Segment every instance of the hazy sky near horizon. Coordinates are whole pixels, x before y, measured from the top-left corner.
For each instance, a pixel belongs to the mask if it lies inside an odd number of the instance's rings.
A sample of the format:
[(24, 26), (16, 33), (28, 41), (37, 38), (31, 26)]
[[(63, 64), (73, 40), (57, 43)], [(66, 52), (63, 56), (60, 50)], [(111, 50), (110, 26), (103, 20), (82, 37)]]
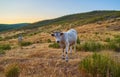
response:
[(70, 14), (85, 12), (96, 10), (120, 10), (120, 0), (0, 0), (0, 23), (12, 24), (15, 23), (22, 23), (27, 22), (27, 23), (31, 22), (30, 23), (42, 20), (55, 18), (58, 17)]

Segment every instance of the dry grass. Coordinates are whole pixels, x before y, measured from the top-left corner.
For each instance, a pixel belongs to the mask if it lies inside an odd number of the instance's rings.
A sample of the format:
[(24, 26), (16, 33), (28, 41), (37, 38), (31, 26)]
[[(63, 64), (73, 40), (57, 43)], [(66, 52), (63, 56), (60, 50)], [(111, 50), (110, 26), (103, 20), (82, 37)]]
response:
[[(72, 55), (69, 54), (70, 58), (70, 60), (67, 64), (64, 59), (63, 61), (61, 58), (61, 53), (62, 55), (61, 49), (57, 49), (47, 48), (48, 44), (42, 44), (39, 46), (39, 44), (36, 44), (36, 48), (31, 48), (29, 47), (28, 49), (24, 48), (21, 50), (19, 48), (19, 53), (18, 51), (14, 51), (12, 50), (7, 53), (2, 59), (1, 57), (0, 64), (4, 67), (9, 64), (15, 63), (19, 63), (22, 71), (20, 75), (20, 77), (32, 77), (30, 76), (37, 77), (42, 77), (40, 76), (49, 77), (69, 77), (67, 76), (72, 77), (70, 76), (75, 77), (82, 75), (79, 73), (78, 66), (79, 61), (84, 58), (84, 57), (89, 55), (93, 53), (88, 52), (84, 53), (86, 52), (77, 52), (76, 54), (74, 51)], [(43, 47), (39, 47), (41, 46), (43, 46)], [(46, 48), (43, 48), (44, 46)], [(11, 53), (12, 52), (14, 53)]]
[[(36, 44), (36, 46), (35, 44), (36, 48), (31, 48), (31, 46), (27, 48), (29, 49), (24, 48), (22, 49), (23, 50), (19, 49), (20, 52), (18, 54), (18, 51), (14, 51), (12, 50), (8, 52), (10, 53), (8, 53), (3, 57), (1, 57), (0, 64), (3, 67), (4, 67), (8, 65), (9, 64), (18, 63), (20, 66), (21, 70), (20, 77), (42, 77), (40, 76), (45, 77), (79, 77), (77, 76), (81, 77), (81, 75), (84, 75), (80, 73), (78, 68), (79, 62), (87, 56), (92, 54), (92, 52), (77, 52), (75, 53), (74, 51), (72, 55), (69, 54), (70, 59), (68, 63), (64, 62), (66, 61), (61, 59), (61, 53), (62, 55), (61, 49), (56, 49), (48, 48), (48, 43), (45, 44), (40, 44), (42, 45)], [(109, 56), (110, 55), (114, 57), (115, 57), (117, 53), (113, 52), (109, 52)], [(108, 52), (104, 51), (98, 53), (104, 54), (108, 54)], [(2, 68), (1, 72), (2, 71), (5, 69)], [(9, 52), (13, 52), (14, 53), (11, 53)], [(4, 73), (3, 76), (1, 77), (4, 77)], [(13, 55), (10, 54), (15, 54)], [(44, 47), (41, 47), (42, 46)]]
[[(29, 32), (35, 32), (35, 30), (31, 31), (28, 30), (24, 31), (15, 31), (8, 32), (1, 34), (0, 35), (6, 37), (9, 35), (10, 36), (12, 36), (23, 32), (28, 33), (23, 39), (25, 40), (23, 41), (29, 41), (33, 43), (32, 45), (25, 47), (24, 46), (21, 50), (20, 47), (18, 45), (17, 38), (10, 39), (5, 41), (0, 41), (0, 44), (10, 44), (12, 45), (12, 49), (8, 51), (5, 55), (0, 56), (0, 77), (5, 77), (4, 72), (3, 74), (4, 68), (4, 67), (8, 65), (9, 64), (16, 63), (20, 64), (21, 71), (20, 76), (21, 77), (89, 77), (87, 76), (80, 76), (83, 75), (85, 73), (81, 74), (78, 68), (78, 65), (81, 60), (87, 56), (92, 54), (92, 52), (82, 52), (84, 51), (74, 53), (71, 55), (69, 54), (70, 59), (68, 63), (61, 59), (62, 51), (61, 49), (56, 49), (50, 48), (48, 47), (50, 43), (47, 43), (48, 38), (49, 39), (54, 42), (54, 38), (50, 36), (50, 33), (55, 30), (60, 29), (64, 30), (62, 31), (67, 31), (68, 28), (63, 29), (62, 26), (63, 25), (56, 25), (52, 26), (52, 24), (50, 27), (46, 26), (47, 27), (41, 27), (37, 30), (39, 31), (43, 31), (45, 32), (40, 32), (34, 35), (30, 36), (29, 37)], [(119, 26), (120, 22), (111, 22), (112, 20), (108, 22), (108, 21), (101, 22), (101, 24), (95, 23), (89, 24), (82, 26), (76, 26), (75, 29), (77, 30), (79, 38), (80, 38), (81, 42), (92, 40), (98, 41), (104, 43), (105, 43), (106, 38), (114, 38), (116, 34), (117, 35), (120, 34), (120, 31), (112, 30), (117, 28), (115, 27), (114, 29), (114, 25), (117, 25), (117, 27)], [(112, 57), (116, 60), (120, 61), (120, 54), (119, 54), (116, 52), (110, 52), (111, 57)], [(104, 54), (109, 51), (98, 52)], [(107, 26), (109, 25), (110, 27)]]

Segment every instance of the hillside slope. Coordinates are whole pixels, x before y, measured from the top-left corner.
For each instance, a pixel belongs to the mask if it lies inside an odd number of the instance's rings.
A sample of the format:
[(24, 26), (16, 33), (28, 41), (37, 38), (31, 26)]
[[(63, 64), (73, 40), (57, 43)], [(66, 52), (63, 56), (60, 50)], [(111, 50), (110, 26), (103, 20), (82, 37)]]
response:
[(91, 11), (93, 12), (80, 13), (76, 14), (68, 15), (53, 19), (49, 20), (39, 21), (41, 22), (36, 22), (32, 24), (31, 24), (28, 26), (23, 27), (22, 30), (23, 28), (26, 29), (30, 29), (37, 28), (41, 26), (54, 25), (70, 25), (75, 26), (82, 25), (95, 22), (98, 21), (108, 20), (108, 19), (120, 17), (120, 11)]
[(69, 15), (64, 16), (60, 17), (54, 19), (46, 20), (41, 21), (30, 24), (27, 23), (17, 24), (8, 25), (4, 24), (0, 24), (0, 33), (1, 31), (16, 30), (21, 30), (25, 29), (23, 30), (30, 29), (28, 30), (36, 29), (40, 27), (49, 26), (49, 27), (56, 26), (61, 26), (63, 28), (74, 28), (74, 27), (83, 25), (97, 22), (102, 21), (104, 21), (112, 19), (120, 18), (120, 11), (90, 11), (92, 12), (81, 13)]
[[(0, 77), (5, 77), (5, 75), (4, 71), (7, 65), (12, 65), (10, 64), (18, 63), (20, 66), (20, 77), (70, 77), (94, 77), (90, 75), (90, 73), (87, 74), (85, 70), (81, 70), (80, 71), (79, 66), (82, 60), (83, 60), (87, 57), (92, 55), (95, 52), (99, 54), (107, 55), (109, 56), (119, 64), (120, 60), (120, 55), (119, 51), (113, 50), (119, 47), (120, 41), (120, 12), (118, 11), (92, 11), (94, 12), (83, 13), (79, 15), (79, 14), (70, 15), (59, 18), (56, 19), (43, 21), (35, 23), (32, 24), (23, 28), (15, 30), (7, 31), (0, 34), (0, 45), (10, 45), (12, 49), (8, 50), (5, 50), (5, 53), (0, 55)], [(77, 31), (80, 42), (77, 46), (77, 52), (73, 52), (75, 51), (73, 50), (72, 54), (68, 53), (69, 58), (69, 62), (64, 62), (66, 61), (61, 59), (62, 54), (62, 50), (59, 48), (54, 48), (48, 47), (53, 44), (54, 44), (55, 39), (51, 36), (51, 32), (57, 30), (66, 31), (72, 28), (73, 28)], [(23, 37), (23, 41), (25, 44), (30, 43), (30, 45), (26, 46), (22, 46), (22, 50), (18, 43), (18, 35), (21, 34), (22, 32)], [(91, 50), (93, 51), (87, 51), (84, 49), (89, 49), (90, 46), (90, 49), (96, 49), (97, 51)], [(104, 77), (100, 75), (98, 74), (99, 77)], [(116, 69), (114, 73), (117, 72)], [(82, 17), (83, 15), (83, 18), (79, 18)], [(106, 77), (110, 77), (110, 74), (109, 76)], [(113, 47), (113, 48), (110, 47), (114, 46)], [(96, 71), (96, 66), (95, 69)]]
[[(120, 11), (93, 11), (91, 12), (84, 13), (69, 15), (65, 16), (54, 19), (42, 21), (31, 24), (28, 25), (17, 29), (14, 29), (14, 30), (2, 33), (1, 34), (2, 37), (5, 38), (9, 39), (14, 37), (15, 38), (17, 37), (19, 33), (22, 33), (24, 37), (25, 36), (29, 36), (33, 37), (33, 41), (38, 39), (38, 40), (43, 36), (40, 36), (38, 35), (42, 33), (47, 33), (47, 35), (44, 35), (48, 37), (51, 32), (54, 31), (58, 30), (63, 31), (67, 31), (69, 29), (73, 28), (77, 30), (79, 36), (80, 33), (86, 33), (92, 32), (91, 31), (95, 33), (111, 31), (119, 31), (120, 29)], [(35, 39), (34, 40), (34, 35), (37, 35), (37, 37), (39, 36), (39, 38)], [(85, 34), (83, 34), (84, 37)]]

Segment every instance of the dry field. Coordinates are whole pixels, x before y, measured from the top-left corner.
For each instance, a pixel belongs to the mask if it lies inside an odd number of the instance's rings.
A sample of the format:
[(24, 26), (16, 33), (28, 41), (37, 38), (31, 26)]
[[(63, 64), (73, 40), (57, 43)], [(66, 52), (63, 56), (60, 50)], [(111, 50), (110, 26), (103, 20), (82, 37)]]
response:
[[(4, 54), (6, 55), (0, 56), (0, 77), (5, 77), (4, 74), (4, 69), (7, 65), (16, 63), (20, 65), (21, 70), (20, 77), (83, 77), (84, 73), (82, 75), (80, 72), (78, 68), (78, 66), (81, 60), (85, 58), (87, 56), (92, 54), (92, 52), (73, 52), (71, 56), (69, 53), (70, 60), (69, 58), (69, 62), (65, 62), (65, 60), (62, 60), (61, 55), (62, 54), (61, 49), (56, 49), (48, 48), (48, 43), (43, 43), (45, 44), (34, 44), (30, 46), (26, 47), (21, 48), (23, 49), (17, 48), (13, 49), (9, 51), (6, 52), (8, 53)], [(115, 58), (120, 58), (119, 56), (120, 54), (114, 52), (104, 51), (99, 53), (101, 53), (102, 54), (104, 53), (108, 54), (108, 53)]]
[(4, 55), (0, 57), (0, 69), (2, 69), (1, 72), (0, 77), (4, 77), (4, 73), (3, 72), (4, 68), (9, 64), (17, 63), (20, 64), (21, 72), (20, 77), (67, 77), (71, 76), (74, 77), (78, 77), (79, 75), (79, 77), (82, 75), (79, 72), (78, 67), (79, 63), (84, 57), (93, 54), (90, 52), (77, 52), (75, 53), (74, 51), (72, 55), (69, 54), (70, 58), (69, 62), (67, 63), (66, 64), (65, 60), (62, 60), (61, 55), (62, 53), (60, 49), (56, 49), (48, 48), (48, 43), (43, 43), (45, 44), (34, 44), (30, 46), (26, 47), (22, 47), (24, 48), (22, 49), (19, 48), (13, 49), (9, 51)]
[[(47, 32), (41, 32), (34, 35), (29, 35), (24, 36), (24, 41), (29, 41), (33, 43), (32, 45), (24, 47), (21, 49), (17, 44), (17, 39), (15, 38), (9, 39), (4, 41), (0, 41), (0, 44), (10, 44), (12, 45), (12, 49), (6, 51), (6, 54), (2, 55), (0, 55), (0, 77), (5, 77), (4, 73), (4, 69), (5, 69), (7, 65), (16, 63), (20, 65), (20, 77), (87, 77), (89, 76), (84, 76), (84, 73), (80, 73), (79, 69), (78, 68), (80, 61), (84, 59), (85, 57), (93, 54), (93, 52), (78, 51), (76, 52), (73, 51), (72, 55), (69, 54), (69, 62), (65, 62), (65, 60), (62, 60), (61, 56), (62, 54), (62, 50), (60, 49), (49, 48), (48, 46), (50, 43), (45, 42), (49, 39), (52, 39), (50, 40), (54, 41), (53, 37), (50, 36), (51, 31), (56, 29), (61, 28), (61, 26), (57, 26), (54, 28), (48, 28)], [(115, 21), (110, 20), (108, 21), (101, 22), (101, 24), (95, 23), (90, 24), (82, 26), (78, 26), (74, 28), (77, 30), (79, 38), (83, 41), (89, 40), (93, 40), (93, 39), (97, 41), (104, 42), (105, 39), (109, 37), (110, 38), (114, 38), (115, 35), (119, 35), (120, 34), (120, 20), (119, 22), (115, 22)], [(104, 50), (106, 51), (97, 52), (103, 54), (108, 54), (117, 60), (119, 60), (120, 58), (120, 53), (112, 51)], [(29, 32), (29, 31), (12, 31), (7, 33), (1, 34), (1, 36), (5, 36), (4, 37), (8, 35), (11, 36), (20, 33), (25, 32)], [(42, 27), (37, 30), (45, 30), (44, 27)], [(34, 31), (30, 31), (30, 32), (31, 33), (35, 31), (34, 29)], [(66, 31), (65, 29), (62, 31)], [(118, 28), (119, 30), (117, 30)]]

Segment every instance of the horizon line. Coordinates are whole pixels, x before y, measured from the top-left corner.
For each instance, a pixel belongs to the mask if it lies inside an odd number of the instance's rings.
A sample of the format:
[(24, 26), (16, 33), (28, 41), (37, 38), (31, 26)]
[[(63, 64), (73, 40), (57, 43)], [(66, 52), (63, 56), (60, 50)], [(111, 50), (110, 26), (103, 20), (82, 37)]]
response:
[(1, 24), (11, 25), (14, 24), (19, 24), (26, 23), (31, 24), (44, 21), (49, 20), (55, 19), (66, 16), (77, 14), (84, 13), (92, 12), (97, 11), (120, 11), (120, 10), (90, 10), (92, 11), (87, 11), (79, 12), (75, 13), (67, 14), (64, 15), (51, 18), (43, 19), (39, 19), (35, 21), (29, 22), (31, 21), (27, 22), (28, 21), (24, 22), (26, 21), (21, 22), (11, 23), (0, 23)]

